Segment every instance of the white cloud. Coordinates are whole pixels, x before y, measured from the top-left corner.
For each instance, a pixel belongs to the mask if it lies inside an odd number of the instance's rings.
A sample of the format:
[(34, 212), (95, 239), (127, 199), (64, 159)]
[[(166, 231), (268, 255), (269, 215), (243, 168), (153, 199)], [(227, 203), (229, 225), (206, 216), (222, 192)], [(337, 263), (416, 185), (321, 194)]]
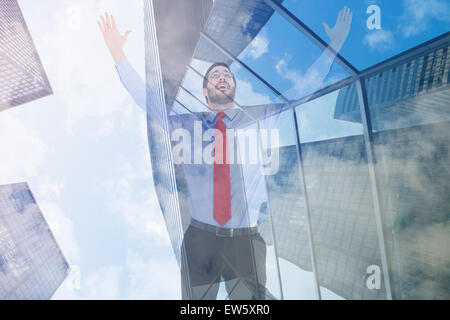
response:
[(317, 70), (311, 67), (305, 72), (303, 72), (300, 70), (289, 67), (289, 63), (292, 58), (290, 54), (285, 53), (283, 58), (279, 59), (275, 67), (276, 72), (283, 78), (289, 80), (292, 84), (291, 88), (283, 92), (284, 96), (291, 97), (299, 98), (311, 93), (323, 87), (328, 83), (330, 83), (329, 77), (326, 82), (324, 80)]
[(72, 221), (64, 214), (58, 203), (58, 197), (63, 189), (64, 185), (62, 182), (53, 180), (47, 177), (41, 177), (45, 162), (48, 161), (48, 152), (49, 148), (32, 124), (26, 121), (25, 113), (28, 111), (25, 107), (17, 107), (19, 108), (6, 111), (1, 114), (0, 121), (0, 148), (2, 155), (2, 160), (0, 163), (0, 184), (4, 184), (20, 182), (24, 181), (29, 183), (31, 190), (35, 196), (38, 204), (49, 226), (69, 263), (77, 262), (79, 259), (79, 248), (75, 240)]
[(246, 50), (246, 54), (256, 60), (256, 59), (260, 58), (263, 54), (267, 53), (269, 49), (269, 40), (265, 34), (261, 33), (254, 38)]
[[(62, 285), (55, 295), (54, 299), (71, 298), (96, 299), (103, 298), (146, 297), (142, 281), (154, 290), (147, 295), (157, 299), (159, 293), (166, 297), (175, 297), (179, 289), (179, 272), (153, 186), (147, 139), (146, 119), (121, 84), (96, 22), (101, 13), (108, 11), (115, 14), (119, 28), (123, 31), (129, 28), (134, 30), (125, 49), (130, 61), (142, 76), (144, 68), (143, 21), (137, 14), (143, 14), (142, 1), (52, 1), (45, 5), (52, 7), (45, 19), (35, 13), (43, 5), (24, 1), (22, 9), (55, 94), (47, 100), (42, 99), (32, 103), (39, 107), (39, 112), (21, 106), (1, 113), (0, 122), (0, 148), (2, 155), (0, 166), (0, 183), (28, 181), (32, 178), (31, 186), (41, 209), (62, 251), (71, 265), (79, 265), (81, 269), (81, 289), (75, 289), (71, 284), (73, 273)], [(106, 181), (102, 178), (98, 183), (104, 186), (105, 196), (99, 200), (111, 204), (108, 211), (119, 214), (129, 231), (129, 245), (140, 249), (119, 265), (105, 265), (105, 261), (90, 261), (87, 265), (80, 259), (89, 253), (89, 248), (77, 246), (73, 227), (83, 227), (82, 216), (77, 217), (76, 225), (65, 215), (63, 203), (57, 198), (67, 190), (73, 192), (84, 188), (64, 177), (71, 177), (70, 169), (79, 159), (79, 151), (87, 150), (99, 141), (107, 143), (111, 142), (112, 135), (123, 129), (127, 139), (116, 139), (117, 152), (114, 156), (120, 157), (120, 148), (132, 141), (132, 154), (123, 154), (122, 166), (111, 168), (111, 178)], [(62, 154), (63, 146), (74, 145), (78, 153)], [(92, 138), (87, 142), (79, 132), (92, 131)], [(80, 12), (80, 21), (66, 20), (71, 14)], [(70, 161), (67, 172), (59, 167), (62, 161)], [(74, 195), (64, 194), (69, 204)], [(130, 286), (137, 289), (128, 289), (127, 275), (131, 279)], [(87, 202), (83, 207), (88, 211), (93, 209)], [(99, 124), (95, 127), (87, 125), (88, 121)], [(93, 234), (89, 241), (99, 241)], [(106, 157), (110, 155), (89, 155), (97, 157)], [(139, 256), (143, 252), (152, 258)]]
[(267, 104), (272, 102), (269, 96), (263, 93), (256, 92), (251, 82), (241, 80), (237, 79), (236, 100), (240, 105), (245, 106), (250, 106), (254, 105)]
[(364, 37), (364, 43), (369, 46), (371, 50), (376, 50), (380, 52), (383, 52), (392, 49), (393, 46), (395, 41), (393, 33), (390, 31), (381, 29), (379, 30), (373, 30), (368, 32)]
[(84, 274), (82, 269), (72, 272), (61, 285), (52, 297), (52, 300), (78, 300), (82, 299), (87, 300), (92, 299), (116, 300), (122, 298), (120, 287), (121, 278), (123, 274), (124, 268), (123, 266), (103, 266), (97, 270), (88, 274)]
[(103, 299), (107, 300), (118, 299), (120, 298), (120, 278), (123, 270), (123, 266), (109, 266), (107, 267), (103, 267), (96, 272), (89, 274), (86, 278), (82, 278), (81, 284), (83, 293), (81, 297), (83, 299)]
[(127, 257), (127, 269), (130, 280), (126, 295), (126, 299), (181, 299), (180, 272), (176, 261), (173, 255), (145, 257), (130, 250)]
[(0, 171), (0, 184), (14, 183), (16, 182), (27, 181), (32, 177), (36, 176), (41, 165), (46, 155), (48, 148), (37, 131), (33, 128), (26, 125), (20, 117), (22, 110), (15, 109), (2, 112), (0, 119), (0, 148), (1, 152)]
[(275, 68), (276, 68), (277, 73), (282, 74), (283, 71), (286, 67), (287, 63), (285, 59), (279, 59), (279, 61), (277, 63)]
[(63, 182), (53, 181), (46, 177), (42, 179), (35, 189), (34, 187), (35, 183), (33, 182), (30, 186), (38, 204), (62, 252), (70, 265), (78, 265), (80, 262), (80, 248), (75, 238), (74, 228), (72, 220), (66, 215), (61, 207), (59, 197), (64, 188)]
[(301, 72), (297, 70), (293, 69), (290, 69), (288, 65), (290, 60), (293, 59), (291, 55), (286, 53), (284, 57), (284, 58), (279, 59), (275, 67), (276, 72), (282, 77), (289, 80), (294, 83), (296, 83), (301, 77)]
[[(142, 1), (78, 1), (75, 6), (74, 1), (63, 1), (54, 6), (53, 15), (47, 16), (47, 22), (43, 22), (38, 15), (32, 14), (31, 9), (25, 10), (24, 14), (33, 36), (54, 92), (60, 99), (62, 108), (66, 113), (67, 117), (66, 122), (67, 130), (74, 133), (83, 123), (88, 118), (97, 118), (100, 124), (98, 133), (101, 137), (111, 131), (111, 126), (105, 128), (105, 124), (115, 121), (113, 117), (116, 113), (123, 117), (128, 112), (130, 108), (134, 108), (132, 101), (120, 83), (118, 75), (114, 67), (114, 63), (105, 44), (97, 24), (100, 15), (105, 11), (115, 14), (119, 29), (123, 32), (127, 29), (134, 29), (125, 47), (127, 54), (134, 63), (138, 71), (142, 74), (144, 56), (142, 19), (129, 18), (130, 14), (135, 16), (137, 11), (142, 13)], [(131, 25), (122, 26), (124, 19), (129, 25), (132, 20)], [(33, 8), (30, 4), (25, 8)]]
[(100, 182), (104, 189), (111, 199), (110, 208), (112, 212), (118, 213), (127, 224), (129, 228), (129, 235), (135, 240), (157, 248), (163, 247), (172, 252), (169, 238), (154, 187), (150, 157), (147, 140), (147, 125), (145, 117), (140, 117), (138, 121), (138, 127), (134, 136), (130, 136), (137, 148), (137, 156), (133, 157), (126, 155), (121, 156), (121, 164), (116, 168), (115, 173), (110, 179)]
[(80, 249), (75, 239), (73, 224), (70, 218), (65, 215), (59, 205), (54, 201), (49, 201), (41, 200), (38, 193), (36, 197), (40, 208), (54, 236), (64, 255), (70, 264), (78, 264), (80, 260)]
[(55, 181), (51, 181), (47, 179), (43, 179), (41, 184), (39, 186), (39, 191), (38, 189), (39, 194), (46, 198), (50, 198), (59, 196), (64, 187), (64, 184), (60, 182)]
[(107, 119), (97, 131), (96, 138), (97, 136), (97, 141), (101, 140), (101, 139), (109, 136), (112, 134), (113, 134), (115, 127), (115, 122), (113, 119), (109, 118), (110, 119)]
[(450, 5), (448, 1), (444, 0), (403, 0), (404, 13), (401, 18), (401, 22), (399, 25), (399, 29), (405, 38), (409, 38), (427, 30), (429, 28), (432, 21), (444, 22), (445, 23), (450, 23)]
[[(97, 270), (86, 275), (81, 270), (79, 274), (74, 276), (69, 276), (52, 298), (56, 300), (73, 299), (181, 299), (180, 272), (176, 260), (170, 253), (166, 254), (159, 254), (143, 255), (135, 251), (129, 250), (124, 264), (120, 266), (115, 265), (105, 266)], [(80, 279), (70, 278), (79, 276)], [(76, 287), (78, 281), (80, 286)]]
[(172, 250), (162, 214), (160, 209), (159, 204), (153, 185), (150, 165), (142, 163), (142, 167), (136, 167), (135, 163), (132, 164), (124, 159), (119, 171), (121, 172), (119, 176), (108, 180), (103, 183), (105, 189), (111, 196), (111, 210), (119, 214), (129, 227), (129, 235), (134, 239), (139, 241), (146, 242), (153, 247), (165, 247), (169, 250)]

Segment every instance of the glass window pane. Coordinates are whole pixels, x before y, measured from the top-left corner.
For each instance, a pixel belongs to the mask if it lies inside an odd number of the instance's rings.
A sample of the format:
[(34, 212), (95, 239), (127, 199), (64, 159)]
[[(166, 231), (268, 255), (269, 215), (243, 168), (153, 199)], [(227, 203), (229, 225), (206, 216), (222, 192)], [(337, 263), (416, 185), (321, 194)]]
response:
[[(309, 69), (321, 55), (322, 51), (311, 42), (299, 31), (274, 11), (262, 0), (247, 1), (228, 1), (220, 2), (221, 6), (237, 7), (236, 15), (227, 26), (222, 26), (213, 19), (208, 22), (215, 25), (205, 27), (206, 33), (228, 51), (232, 53), (269, 83), (279, 92), (289, 99), (297, 99), (344, 78), (349, 75), (337, 65), (332, 67), (330, 74), (328, 71), (332, 65), (331, 60), (327, 63), (322, 63), (313, 67), (317, 74)], [(222, 34), (232, 32), (228, 29), (233, 29), (234, 42)]]
[(179, 102), (175, 101), (173, 104), (172, 108), (170, 110), (170, 115), (181, 114), (185, 114), (190, 113), (189, 110), (182, 106)]
[(176, 97), (176, 100), (184, 106), (190, 111), (193, 113), (198, 112), (207, 112), (208, 110), (205, 104), (203, 103), (194, 96), (192, 92), (187, 92), (184, 88), (180, 88)]
[(322, 299), (386, 299), (386, 291), (381, 278), (379, 289), (372, 289), (368, 286), (367, 279), (372, 274), (367, 271), (373, 265), (381, 273), (381, 260), (372, 197), (362, 124), (337, 118), (341, 92), (356, 92), (351, 89), (343, 88), (300, 106), (296, 109), (302, 158), (313, 237), (313, 245), (317, 266), (318, 276)]
[[(254, 76), (247, 70), (236, 62), (232, 61), (226, 61), (235, 77), (236, 81), (236, 92), (235, 101), (238, 106), (248, 106), (261, 105), (273, 103), (279, 103), (283, 102), (277, 95), (260, 80)], [(207, 61), (193, 58), (191, 62), (191, 67), (196, 71), (201, 74), (201, 81), (195, 81), (194, 85), (202, 88), (203, 77), (207, 70), (212, 64), (209, 60), (213, 59), (209, 57)], [(213, 51), (209, 53), (213, 56), (217, 49), (211, 48)], [(207, 40), (202, 39), (199, 43), (203, 43)]]
[(279, 137), (278, 146), (271, 145), (270, 156), (277, 161), (272, 161), (272, 168), (276, 167), (272, 174), (266, 176), (270, 209), (278, 254), (284, 299), (317, 299), (315, 289), (310, 250), (310, 243), (308, 235), (304, 192), (302, 188), (295, 129), (292, 110), (280, 114), (260, 122), (261, 131), (277, 130)]
[[(313, 1), (305, 0), (285, 0), (282, 4), (324, 40), (327, 36), (322, 22), (326, 22), (332, 28), (336, 20), (336, 13), (346, 5), (353, 11), (353, 21), (348, 39), (341, 52), (343, 56), (358, 69), (364, 69), (429, 40), (448, 32), (450, 8), (448, 1), (443, 0), (429, 1), (392, 1), (388, 0), (368, 1), (352, 0), (340, 1), (318, 0)], [(375, 12), (370, 7), (370, 15), (367, 11), (371, 5), (377, 5), (380, 10), (380, 29), (369, 29), (368, 25), (376, 27), (376, 22), (371, 18)]]
[(383, 217), (386, 227), (387, 252), (393, 280), (393, 294), (395, 299), (450, 299), (448, 276), (449, 272), (448, 266), (449, 256), (446, 244), (450, 243), (450, 235), (448, 224), (450, 216), (449, 188), (450, 174), (449, 168), (450, 154), (449, 134), (450, 130), (450, 83), (448, 77), (450, 68), (449, 49), (448, 44), (436, 47), (433, 42), (429, 44), (430, 51), (412, 60), (405, 61), (367, 79), (366, 84), (370, 113), (373, 126), (373, 136)]
[[(397, 129), (442, 122), (450, 120), (450, 110), (448, 106), (448, 101), (450, 94), (448, 74), (450, 67), (450, 56), (448, 43), (434, 47), (434, 43), (429, 44), (430, 51), (420, 56), (389, 67), (383, 71), (371, 76), (364, 81), (367, 89), (367, 95), (372, 123), (372, 129), (377, 132), (386, 130)], [(352, 113), (355, 107), (352, 103), (351, 109), (346, 109), (344, 113)]]

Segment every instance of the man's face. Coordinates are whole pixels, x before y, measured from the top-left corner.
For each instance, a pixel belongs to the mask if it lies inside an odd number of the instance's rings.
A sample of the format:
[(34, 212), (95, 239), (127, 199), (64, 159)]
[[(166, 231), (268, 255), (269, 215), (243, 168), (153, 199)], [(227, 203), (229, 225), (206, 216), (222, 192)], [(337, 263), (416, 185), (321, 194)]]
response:
[(208, 101), (211, 107), (220, 107), (233, 104), (235, 96), (235, 85), (232, 74), (229, 69), (224, 66), (216, 66), (209, 72), (208, 79), (207, 87), (204, 91), (204, 95), (208, 97)]

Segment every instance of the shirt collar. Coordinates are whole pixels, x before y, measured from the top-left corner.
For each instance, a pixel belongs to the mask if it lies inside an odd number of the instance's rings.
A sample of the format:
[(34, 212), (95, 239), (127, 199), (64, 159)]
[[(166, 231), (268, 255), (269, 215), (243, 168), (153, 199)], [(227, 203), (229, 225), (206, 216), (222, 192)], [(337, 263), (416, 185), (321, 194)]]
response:
[[(228, 109), (224, 111), (223, 111), (229, 119), (231, 122), (240, 110), (238, 108), (234, 108), (232, 109)], [(205, 116), (208, 121), (212, 121), (216, 119), (217, 115), (220, 112), (216, 111), (210, 110), (210, 112), (207, 112)]]

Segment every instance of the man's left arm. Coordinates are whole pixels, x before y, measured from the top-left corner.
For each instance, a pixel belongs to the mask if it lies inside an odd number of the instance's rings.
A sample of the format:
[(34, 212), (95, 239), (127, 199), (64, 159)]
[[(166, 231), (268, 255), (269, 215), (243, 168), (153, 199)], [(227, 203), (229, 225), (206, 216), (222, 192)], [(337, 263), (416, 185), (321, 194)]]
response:
[[(285, 96), (292, 96), (296, 98), (300, 98), (312, 93), (323, 87), (324, 81), (330, 70), (336, 56), (341, 49), (349, 33), (352, 19), (352, 13), (347, 7), (339, 11), (335, 27), (331, 28), (325, 23), (323, 23), (326, 32), (330, 39), (329, 44), (318, 59), (309, 67), (306, 73), (299, 77), (293, 88), (284, 93)], [(246, 125), (256, 121), (266, 119), (272, 116), (278, 115), (291, 107), (287, 103), (277, 104), (273, 103), (262, 106), (256, 106), (248, 107), (242, 110), (246, 115)]]
[(344, 9), (339, 11), (339, 12), (335, 26), (331, 29), (324, 21), (323, 25), (326, 33), (330, 39), (329, 44), (318, 59), (308, 69), (305, 74), (300, 77), (294, 87), (289, 92), (293, 91), (291, 96), (295, 96), (296, 98), (300, 98), (314, 92), (323, 87), (325, 79), (329, 73), (336, 56), (340, 51), (349, 33), (352, 20), (352, 14), (349, 8), (344, 7)]

